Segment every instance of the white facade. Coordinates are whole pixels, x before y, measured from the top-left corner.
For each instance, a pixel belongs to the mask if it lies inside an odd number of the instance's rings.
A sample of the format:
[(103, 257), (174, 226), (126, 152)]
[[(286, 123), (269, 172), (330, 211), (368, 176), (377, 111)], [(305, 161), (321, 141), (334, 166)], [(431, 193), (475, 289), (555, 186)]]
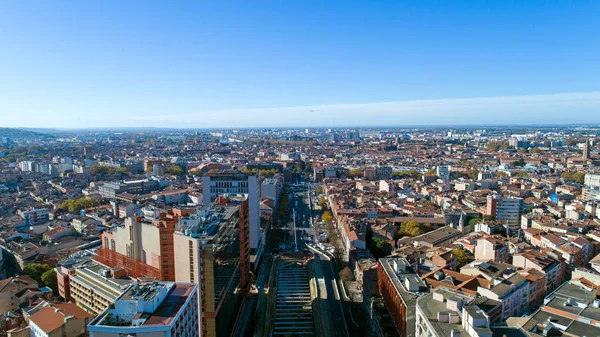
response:
[[(125, 336), (148, 337), (200, 337), (200, 327), (198, 317), (198, 285), (189, 283), (156, 282), (148, 285), (133, 286), (114, 302), (114, 308), (109, 308), (95, 318), (88, 326), (89, 337), (120, 337)], [(167, 307), (174, 301), (184, 301), (177, 311)], [(114, 320), (118, 317), (121, 325), (115, 325)], [(143, 290), (138, 287), (149, 287)]]

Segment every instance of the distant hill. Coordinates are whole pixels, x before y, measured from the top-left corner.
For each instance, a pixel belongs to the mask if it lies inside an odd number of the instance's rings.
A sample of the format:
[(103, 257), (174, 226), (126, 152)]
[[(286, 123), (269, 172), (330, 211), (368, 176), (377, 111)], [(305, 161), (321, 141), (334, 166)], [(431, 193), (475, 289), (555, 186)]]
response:
[(43, 139), (54, 138), (54, 136), (48, 134), (30, 130), (25, 129), (13, 128), (0, 128), (0, 139), (5, 137), (16, 140), (17, 139)]

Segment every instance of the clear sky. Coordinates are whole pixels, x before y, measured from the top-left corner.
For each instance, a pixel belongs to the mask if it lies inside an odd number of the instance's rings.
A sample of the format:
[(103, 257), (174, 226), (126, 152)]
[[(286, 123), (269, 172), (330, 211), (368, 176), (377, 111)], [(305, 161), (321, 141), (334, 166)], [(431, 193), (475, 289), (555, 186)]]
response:
[(449, 1), (193, 1), (189, 2), (145, 1), (47, 1), (0, 1), (0, 126), (53, 127), (157, 126), (174, 127), (339, 126), (450, 124), (600, 123), (600, 1)]

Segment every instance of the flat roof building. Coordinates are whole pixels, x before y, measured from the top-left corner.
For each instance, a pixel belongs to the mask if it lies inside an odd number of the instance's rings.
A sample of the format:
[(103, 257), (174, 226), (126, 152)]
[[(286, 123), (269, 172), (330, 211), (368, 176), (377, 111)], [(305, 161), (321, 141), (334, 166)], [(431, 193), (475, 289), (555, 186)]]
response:
[(115, 301), (113, 306), (107, 309), (90, 322), (88, 329), (90, 337), (120, 337), (125, 336), (148, 337), (191, 337), (200, 336), (198, 321), (198, 285), (190, 283), (154, 282), (142, 284), (133, 285)]
[(384, 302), (396, 327), (398, 334), (402, 337), (411, 337), (415, 336), (415, 308), (416, 300), (419, 295), (429, 292), (427, 285), (423, 282), (406, 259), (402, 258), (383, 258), (379, 260), (378, 273), (378, 286)]

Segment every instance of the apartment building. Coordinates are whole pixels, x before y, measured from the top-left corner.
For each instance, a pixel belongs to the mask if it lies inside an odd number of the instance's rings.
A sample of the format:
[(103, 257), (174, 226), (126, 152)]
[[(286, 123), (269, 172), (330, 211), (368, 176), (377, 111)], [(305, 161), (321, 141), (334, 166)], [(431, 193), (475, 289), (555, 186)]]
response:
[(198, 312), (201, 323), (202, 335), (212, 337), (229, 335), (235, 324), (239, 309), (249, 290), (249, 263), (250, 258), (248, 232), (248, 200), (243, 200), (237, 203), (231, 199), (227, 205), (213, 204), (199, 208), (197, 212), (186, 217), (181, 218), (174, 235), (176, 282), (201, 282), (202, 286), (199, 292), (200, 303)]
[(484, 262), (475, 261), (461, 268), (461, 273), (471, 275), (480, 275), (489, 281), (489, 286), (477, 286), (477, 294), (502, 303), (502, 310), (501, 319), (504, 320), (509, 317), (514, 316), (519, 316), (526, 312), (530, 308), (529, 297), (530, 290), (529, 283), (526, 278), (515, 271), (511, 265), (496, 263), (492, 261)]
[(283, 184), (283, 176), (279, 174), (279, 177), (275, 178), (267, 178), (262, 181), (261, 186), (261, 192), (260, 194), (263, 199), (267, 198), (273, 200), (276, 205), (279, 201), (279, 198), (282, 190)]
[(600, 200), (600, 174), (586, 174), (584, 180), (584, 192), (583, 194), (584, 200)]
[(491, 236), (487, 236), (477, 240), (476, 243), (474, 253), (475, 259), (479, 261), (487, 261), (491, 260), (495, 262), (508, 262), (509, 256), (508, 246), (505, 240), (500, 237)]
[(76, 336), (85, 336), (87, 329), (87, 324), (95, 317), (72, 303), (57, 303), (41, 309), (29, 317), (30, 337), (53, 337)]
[(493, 333), (490, 329), (490, 320), (489, 316), (486, 312), (476, 305), (473, 297), (450, 291), (442, 287), (435, 290), (433, 292), (421, 297), (416, 300), (416, 329), (414, 337), (455, 337), (459, 336), (466, 337), (492, 337)]
[(260, 227), (260, 185), (257, 175), (251, 175), (238, 171), (219, 171), (214, 173), (210, 173), (202, 177), (203, 193), (203, 201), (204, 205), (209, 205), (222, 195), (247, 195), (248, 203), (249, 229), (250, 247), (255, 265), (259, 265), (262, 252), (262, 244), (264, 241), (264, 232)]
[(494, 216), (498, 222), (500, 222), (508, 226), (509, 230), (513, 231), (517, 231), (520, 229), (521, 221), (521, 216), (523, 212), (524, 203), (522, 198), (512, 197), (503, 197), (499, 195), (491, 195), (487, 197), (486, 210), (487, 215)]
[(66, 300), (73, 302), (91, 314), (98, 315), (125, 292), (135, 281), (125, 276), (125, 270), (121, 268), (111, 268), (101, 264), (91, 259), (85, 259), (79, 260), (69, 259), (56, 268), (58, 284), (59, 295)]
[(18, 214), (23, 220), (25, 225), (35, 225), (47, 222), (49, 221), (49, 209), (43, 208), (39, 209), (34, 209), (23, 211), (19, 209)]
[(89, 337), (120, 337), (125, 336), (148, 337), (200, 337), (198, 319), (198, 285), (190, 283), (153, 282), (133, 286), (125, 292), (108, 308), (91, 321), (88, 326)]
[(19, 309), (20, 305), (27, 302), (28, 299), (17, 295), (18, 294), (25, 290), (34, 290), (38, 289), (38, 283), (27, 275), (20, 275), (22, 276), (11, 277), (0, 281), (0, 313), (5, 313), (9, 311)]
[(153, 277), (160, 280), (169, 281), (175, 281), (175, 269), (173, 247), (173, 235), (179, 217), (192, 213), (194, 209), (175, 209), (160, 214), (159, 219), (148, 221), (141, 217), (129, 217), (125, 219), (123, 226), (118, 226), (102, 234), (102, 245), (95, 258), (101, 263), (114, 268), (120, 267), (125, 269), (127, 275), (134, 277)]
[(545, 274), (545, 287), (544, 291), (545, 295), (550, 293), (565, 281), (566, 266), (565, 262), (552, 257), (539, 251), (533, 250), (529, 250), (525, 252), (512, 255), (512, 264), (516, 267), (526, 269), (530, 269), (532, 268), (540, 271)]
[(421, 280), (407, 260), (403, 258), (383, 258), (379, 260), (378, 273), (378, 287), (384, 302), (390, 314), (398, 333), (402, 337), (415, 336), (416, 324), (415, 326), (416, 301), (418, 293), (425, 293), (429, 291), (427, 285)]

